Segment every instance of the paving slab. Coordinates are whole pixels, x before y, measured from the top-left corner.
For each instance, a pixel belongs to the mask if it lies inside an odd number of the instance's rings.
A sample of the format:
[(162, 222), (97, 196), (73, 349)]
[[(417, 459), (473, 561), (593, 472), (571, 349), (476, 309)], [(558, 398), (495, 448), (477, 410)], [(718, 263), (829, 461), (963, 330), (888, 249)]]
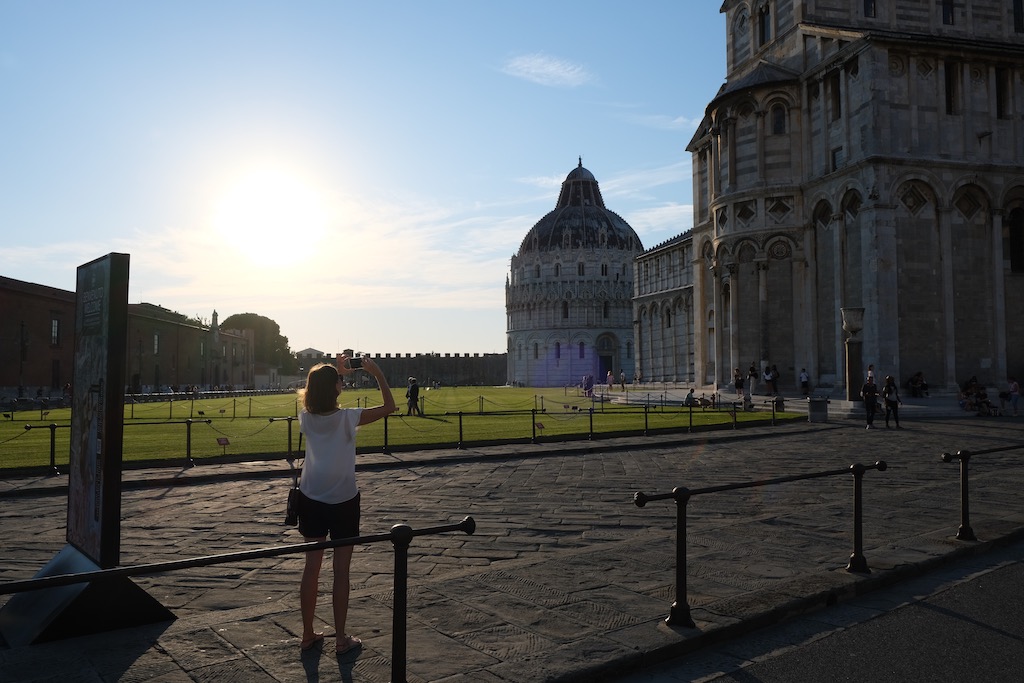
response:
[[(609, 681), (674, 657), (697, 657), (703, 646), (859, 596), (1024, 535), (1024, 450), (975, 456), (970, 463), (971, 523), (979, 541), (956, 540), (960, 516), (959, 466), (939, 460), (941, 452), (1024, 444), (1024, 421), (903, 410), (905, 430), (865, 430), (858, 420), (838, 418), (826, 423), (802, 422), (691, 434), (361, 455), (358, 475), (363, 496), (363, 532), (376, 535), (401, 522), (419, 528), (453, 523), (470, 514), (478, 522), (475, 535), (452, 533), (414, 538), (409, 554), (407, 681), (484, 682)], [(354, 555), (349, 626), (364, 642), (363, 649), (335, 658), (332, 637), (312, 652), (299, 653), (298, 593), (302, 556), (287, 555), (136, 577), (135, 582), (175, 614), (176, 621), (26, 646), (0, 646), (0, 682), (133, 680), (392, 681), (393, 549), (387, 542), (358, 546)], [(290, 477), (284, 460), (126, 470), (124, 477), (121, 564), (134, 565), (301, 542), (296, 531), (283, 525), (283, 504)], [(22, 476), (0, 480), (0, 582), (31, 578), (65, 543), (66, 476)], [(845, 475), (693, 497), (688, 505), (687, 601), (696, 629), (665, 624), (675, 593), (675, 504), (669, 499), (636, 508), (631, 495), (812, 473), (885, 459), (889, 469), (864, 473), (863, 551), (871, 573), (851, 574), (853, 477)], [(321, 575), (320, 619), (330, 635), (330, 560)]]

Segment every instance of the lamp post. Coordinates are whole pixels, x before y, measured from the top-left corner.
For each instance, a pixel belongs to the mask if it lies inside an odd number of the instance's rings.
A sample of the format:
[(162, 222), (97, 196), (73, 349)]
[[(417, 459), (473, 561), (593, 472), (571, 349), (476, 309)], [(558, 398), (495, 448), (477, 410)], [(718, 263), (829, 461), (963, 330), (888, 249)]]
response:
[(142, 359), (143, 353), (143, 343), (141, 337), (138, 340), (137, 349), (138, 371), (136, 386), (134, 390), (138, 394), (142, 393), (143, 363)]
[(863, 367), (862, 352), (863, 340), (858, 337), (859, 332), (863, 329), (864, 307), (852, 307), (850, 308), (841, 308), (843, 323), (843, 328), (850, 336), (845, 341), (846, 371), (846, 388), (847, 400), (852, 401), (859, 400), (859, 388), (863, 374)]
[(20, 326), (19, 359), (20, 357), (19, 368), (19, 375), (18, 398), (24, 397), (24, 367), (27, 357), (28, 346), (25, 329), (25, 322), (21, 320)]

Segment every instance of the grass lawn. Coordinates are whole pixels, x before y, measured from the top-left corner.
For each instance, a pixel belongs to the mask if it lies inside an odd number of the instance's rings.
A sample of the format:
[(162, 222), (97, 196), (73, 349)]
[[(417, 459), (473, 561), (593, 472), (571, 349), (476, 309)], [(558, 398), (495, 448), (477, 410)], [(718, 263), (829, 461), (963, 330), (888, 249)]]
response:
[[(643, 406), (593, 402), (575, 390), (492, 387), (450, 387), (420, 392), (425, 404), (425, 417), (405, 417), (404, 387), (394, 390), (401, 411), (387, 420), (387, 445), (396, 450), (456, 444), (460, 441), (460, 410), (463, 443), (530, 441), (535, 434), (538, 440), (557, 441), (586, 437), (591, 431), (591, 410), (594, 435), (664, 430), (685, 430), (692, 423), (694, 428), (732, 424), (733, 416), (726, 410), (703, 410), (659, 405), (660, 393), (630, 392), (634, 400), (651, 401), (646, 416)], [(293, 450), (298, 448), (299, 432), (297, 420), (298, 401), (294, 394), (280, 395), (141, 403), (125, 406), (123, 458), (125, 462), (161, 460), (186, 464), (189, 453), (194, 460), (220, 456), (287, 457), (290, 425)], [(52, 435), (55, 464), (60, 468), (68, 465), (70, 437), (70, 409), (20, 411), (0, 421), (0, 469), (47, 466), (50, 461)], [(381, 450), (384, 446), (385, 425), (383, 421), (359, 429), (358, 444), (360, 452)], [(348, 390), (339, 397), (342, 408), (380, 404), (377, 390)], [(736, 414), (737, 422), (771, 421), (771, 410)], [(797, 413), (777, 413), (776, 419), (801, 418)], [(217, 443), (226, 437), (227, 445)]]

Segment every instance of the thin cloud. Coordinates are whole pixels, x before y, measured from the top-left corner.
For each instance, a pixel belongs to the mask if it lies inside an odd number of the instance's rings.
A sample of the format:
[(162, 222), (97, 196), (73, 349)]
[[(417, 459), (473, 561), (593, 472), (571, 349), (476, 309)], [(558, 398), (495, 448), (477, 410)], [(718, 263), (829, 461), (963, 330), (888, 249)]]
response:
[(502, 72), (507, 75), (550, 87), (578, 87), (591, 82), (595, 79), (583, 66), (561, 59), (549, 56), (543, 53), (534, 53), (514, 57), (508, 60), (502, 68)]
[(678, 131), (695, 131), (702, 121), (702, 118), (693, 118), (682, 116), (672, 116), (661, 114), (628, 114), (623, 116), (623, 119), (632, 123), (645, 127), (659, 130)]
[(688, 159), (670, 164), (652, 168), (630, 170), (619, 174), (599, 184), (607, 203), (610, 198), (641, 198), (646, 199), (652, 196), (649, 189), (668, 185), (688, 183), (692, 175), (692, 165)]

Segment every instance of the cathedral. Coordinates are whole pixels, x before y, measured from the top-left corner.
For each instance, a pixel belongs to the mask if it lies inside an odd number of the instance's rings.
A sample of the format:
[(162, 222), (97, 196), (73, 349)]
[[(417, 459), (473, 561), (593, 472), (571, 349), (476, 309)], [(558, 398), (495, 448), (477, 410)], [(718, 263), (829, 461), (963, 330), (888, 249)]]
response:
[(817, 392), (842, 397), (856, 393), (870, 364), (879, 378), (891, 373), (902, 383), (919, 371), (934, 390), (951, 392), (973, 375), (984, 385), (1003, 387), (1008, 374), (1024, 374), (1024, 88), (1024, 2), (1014, 0), (725, 0), (727, 75), (687, 148), (692, 160), (694, 228), (640, 254), (635, 263), (634, 333), (637, 370), (650, 380), (719, 388), (730, 383), (735, 369), (778, 367), (781, 387), (795, 387), (804, 368)]
[(586, 376), (601, 384), (610, 371), (617, 382), (622, 374), (632, 380), (634, 372), (632, 305), (634, 260), (644, 250), (636, 233), (620, 216), (606, 208), (596, 178), (581, 163), (564, 180), (555, 208), (529, 229), (511, 263), (510, 275), (506, 282), (507, 344), (507, 383), (534, 386), (558, 386), (579, 385)]

